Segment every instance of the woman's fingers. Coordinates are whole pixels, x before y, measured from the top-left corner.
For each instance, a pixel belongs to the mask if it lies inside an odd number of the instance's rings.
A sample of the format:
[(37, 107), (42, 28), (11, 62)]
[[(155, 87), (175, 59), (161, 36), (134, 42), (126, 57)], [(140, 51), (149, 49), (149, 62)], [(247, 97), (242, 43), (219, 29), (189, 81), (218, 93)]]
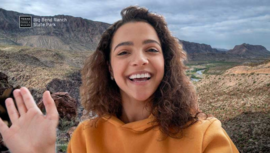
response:
[(57, 119), (57, 121), (59, 117), (57, 116), (59, 116), (58, 113), (55, 103), (51, 96), (49, 91), (45, 91), (43, 95), (43, 101), (45, 106), (46, 112), (46, 117), (49, 119)]
[(22, 87), (21, 89), (20, 87), (22, 98), (27, 109), (28, 110), (32, 108), (36, 109), (41, 115), (42, 113), (38, 107), (37, 106), (30, 92), (26, 87)]
[(15, 106), (12, 98), (7, 98), (9, 99), (5, 99), (7, 100), (5, 101), (9, 117), (12, 123), (16, 122), (18, 120), (19, 116), (19, 115)]
[(3, 138), (6, 132), (9, 128), (8, 127), (4, 122), (1, 117), (0, 120), (0, 133), (2, 134)]
[(25, 104), (24, 104), (22, 96), (19, 89), (15, 89), (17, 90), (14, 90), (13, 94), (15, 98), (17, 106), (19, 110), (19, 112), (21, 116), (25, 114), (27, 111)]

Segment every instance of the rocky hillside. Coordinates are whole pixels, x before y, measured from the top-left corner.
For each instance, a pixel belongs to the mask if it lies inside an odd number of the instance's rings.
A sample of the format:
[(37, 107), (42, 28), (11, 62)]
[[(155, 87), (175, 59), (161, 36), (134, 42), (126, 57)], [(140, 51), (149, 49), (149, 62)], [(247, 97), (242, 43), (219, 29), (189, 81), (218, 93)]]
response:
[[(62, 92), (68, 92), (69, 95), (76, 100), (76, 103), (80, 102), (79, 92), (79, 88), (81, 84), (81, 80), (80, 71), (84, 63), (84, 59), (92, 53), (88, 51), (77, 51), (69, 52), (61, 50), (55, 50), (39, 48), (23, 46), (0, 45), (0, 71), (3, 76), (8, 76), (3, 78), (0, 77), (0, 83), (1, 87), (9, 87), (7, 86), (2, 86), (3, 84), (7, 84), (7, 82), (14, 87), (19, 85), (27, 87), (31, 92), (34, 97), (35, 101), (38, 102), (42, 99), (42, 95), (45, 90), (49, 90), (52, 94)], [(75, 121), (68, 121), (60, 119), (60, 123), (67, 128), (70, 126), (76, 126), (80, 120), (83, 110), (79, 104), (78, 111), (78, 116)], [(63, 146), (62, 138), (65, 138), (65, 141), (68, 142), (66, 130), (64, 131), (59, 130), (57, 134), (64, 135), (64, 137), (58, 136), (57, 143)]]
[(214, 49), (209, 45), (205, 44), (201, 44), (193, 42), (183, 41), (185, 40), (179, 40), (179, 43), (183, 45), (183, 49), (189, 54), (202, 53), (215, 53), (220, 52), (216, 49)]
[[(202, 108), (213, 114), (217, 113), (233, 106), (236, 109), (228, 109), (228, 114), (224, 114), (220, 117), (224, 121), (229, 118), (232, 118), (240, 113), (244, 111), (261, 111), (260, 107), (261, 108), (270, 110), (270, 71), (270, 62), (255, 67), (245, 66), (237, 66), (226, 70), (223, 74), (219, 75), (204, 75), (202, 80), (194, 83), (200, 96), (200, 101)], [(241, 108), (243, 109), (236, 111), (234, 110), (241, 107), (245, 105), (245, 109)]]
[(270, 134), (270, 115), (270, 68), (269, 66), (270, 62), (252, 67), (244, 66), (244, 68), (241, 66), (234, 67), (228, 70), (224, 74), (218, 75), (203, 75), (203, 79), (198, 82), (194, 82), (199, 96), (199, 104), (204, 113), (215, 115), (214, 116), (221, 120), (224, 128), (230, 136), (240, 151), (245, 152), (270, 152), (270, 146), (269, 140)]
[(91, 53), (89, 52), (69, 52), (58, 50), (54, 50), (38, 48), (23, 46), (0, 46), (0, 71), (8, 76), (8, 81), (14, 86), (24, 86), (29, 88), (32, 92), (36, 100), (38, 101), (42, 98), (42, 93), (46, 90), (50, 90), (52, 93), (57, 92), (69, 92), (70, 95), (78, 101), (79, 99), (79, 87), (81, 83), (81, 77), (79, 71), (82, 67), (84, 63), (84, 59)]
[(270, 62), (268, 63), (263, 64), (256, 66), (238, 66), (233, 68), (226, 71), (225, 74), (256, 74), (254, 73), (259, 74), (270, 74)]
[[(0, 44), (17, 45), (36, 47), (50, 49), (68, 50), (79, 51), (94, 50), (98, 43), (102, 33), (110, 26), (106, 23), (92, 21), (78, 17), (74, 17), (65, 15), (47, 16), (45, 17), (28, 14), (25, 14), (12, 11), (8, 11), (0, 8)], [(33, 23), (37, 23), (31, 28), (19, 28), (19, 15), (31, 15), (32, 17)], [(44, 26), (40, 24), (43, 18), (48, 20), (49, 21), (44, 22)], [(35, 19), (40, 20), (40, 23), (33, 20)], [(49, 19), (53, 19), (51, 23)]]

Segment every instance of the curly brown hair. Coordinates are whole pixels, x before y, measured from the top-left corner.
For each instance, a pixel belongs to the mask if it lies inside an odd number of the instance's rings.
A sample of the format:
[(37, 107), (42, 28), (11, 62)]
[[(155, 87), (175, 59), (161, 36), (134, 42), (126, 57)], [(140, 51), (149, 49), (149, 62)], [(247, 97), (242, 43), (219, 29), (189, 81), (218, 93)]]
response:
[(201, 112), (198, 107), (196, 91), (194, 86), (184, 72), (188, 69), (184, 64), (184, 61), (187, 60), (187, 55), (179, 43), (177, 38), (173, 37), (168, 29), (167, 24), (162, 16), (149, 12), (147, 9), (135, 6), (130, 6), (121, 11), (122, 20), (117, 21), (106, 30), (103, 34), (95, 52), (88, 57), (81, 72), (82, 76), (82, 85), (80, 88), (81, 102), (85, 109), (89, 112), (91, 111), (98, 115), (99, 118), (105, 115), (115, 115), (119, 117), (122, 112), (122, 108), (120, 92), (116, 82), (111, 80), (108, 64), (110, 61), (110, 54), (112, 38), (117, 29), (126, 23), (131, 22), (145, 22), (150, 24), (155, 30), (161, 42), (165, 64), (164, 67), (164, 77), (154, 94), (152, 95), (153, 97), (151, 112), (157, 119), (153, 122), (157, 122), (161, 131), (168, 136), (173, 137), (183, 129), (188, 127), (198, 121), (198, 114)]

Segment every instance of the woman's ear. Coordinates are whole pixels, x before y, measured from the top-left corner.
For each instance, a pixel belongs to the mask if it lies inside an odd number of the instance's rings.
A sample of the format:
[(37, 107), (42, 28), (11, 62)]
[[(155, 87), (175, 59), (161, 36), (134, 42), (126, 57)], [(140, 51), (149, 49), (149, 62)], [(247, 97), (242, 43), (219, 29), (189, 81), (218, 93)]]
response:
[(110, 62), (107, 61), (108, 68), (110, 73), (111, 77), (113, 77), (113, 72)]

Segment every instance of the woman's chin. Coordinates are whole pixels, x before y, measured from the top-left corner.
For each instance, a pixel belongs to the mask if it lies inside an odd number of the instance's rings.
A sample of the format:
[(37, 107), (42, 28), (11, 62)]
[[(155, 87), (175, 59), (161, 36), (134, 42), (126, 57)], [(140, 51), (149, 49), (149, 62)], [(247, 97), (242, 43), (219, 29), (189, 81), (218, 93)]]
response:
[(151, 95), (146, 94), (148, 95), (144, 94), (141, 94), (143, 95), (137, 95), (133, 96), (134, 99), (138, 101), (142, 101), (143, 102), (149, 100), (150, 96)]

